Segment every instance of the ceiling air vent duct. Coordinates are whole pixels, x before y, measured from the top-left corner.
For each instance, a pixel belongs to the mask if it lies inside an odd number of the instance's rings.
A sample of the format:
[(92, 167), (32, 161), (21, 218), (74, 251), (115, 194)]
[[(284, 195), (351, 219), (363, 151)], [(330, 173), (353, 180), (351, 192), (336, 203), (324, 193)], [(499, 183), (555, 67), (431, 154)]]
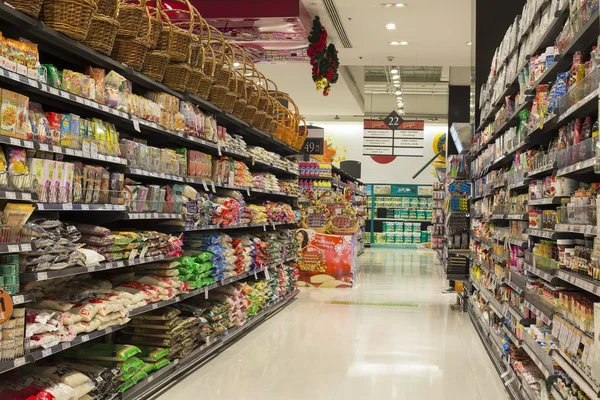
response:
[(336, 7), (334, 0), (323, 0), (325, 6), (329, 16), (331, 20), (344, 47), (345, 48), (352, 48), (352, 45), (348, 37), (341, 21), (341, 19)]

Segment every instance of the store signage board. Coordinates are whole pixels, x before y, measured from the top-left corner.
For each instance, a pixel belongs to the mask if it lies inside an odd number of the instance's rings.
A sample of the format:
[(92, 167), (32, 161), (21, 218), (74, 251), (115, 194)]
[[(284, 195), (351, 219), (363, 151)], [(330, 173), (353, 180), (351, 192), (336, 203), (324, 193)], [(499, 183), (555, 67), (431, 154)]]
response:
[(374, 185), (373, 188), (373, 193), (376, 195), (390, 195), (391, 193), (391, 185)]
[(303, 146), (302, 151), (304, 154), (319, 155), (323, 155), (324, 151), (324, 129), (316, 127), (310, 126), (309, 125), (308, 130), (307, 138)]
[(371, 156), (375, 159), (378, 156), (391, 156), (391, 162), (396, 156), (413, 157), (423, 157), (424, 153), (424, 121), (405, 121), (395, 112), (393, 112), (383, 120), (364, 120), (363, 143), (363, 155)]
[(380, 196), (388, 196), (407, 197), (423, 195), (431, 195), (433, 190), (431, 186), (423, 186), (408, 184), (394, 184), (390, 185), (373, 185), (373, 194)]

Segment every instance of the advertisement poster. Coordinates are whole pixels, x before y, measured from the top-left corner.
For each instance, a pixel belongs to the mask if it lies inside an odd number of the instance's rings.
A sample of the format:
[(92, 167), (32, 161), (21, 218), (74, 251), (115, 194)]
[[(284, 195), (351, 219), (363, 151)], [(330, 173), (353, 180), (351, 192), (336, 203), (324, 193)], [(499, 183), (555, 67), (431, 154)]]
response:
[(297, 237), (301, 244), (298, 261), (300, 272), (298, 286), (343, 289), (352, 287), (354, 270), (356, 259), (355, 235), (331, 235), (318, 233), (309, 229), (297, 229)]

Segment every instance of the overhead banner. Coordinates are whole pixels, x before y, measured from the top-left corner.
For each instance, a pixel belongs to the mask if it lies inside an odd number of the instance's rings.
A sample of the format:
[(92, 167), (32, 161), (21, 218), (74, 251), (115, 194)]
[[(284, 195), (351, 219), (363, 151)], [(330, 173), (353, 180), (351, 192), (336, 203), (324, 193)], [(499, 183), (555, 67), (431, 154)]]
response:
[(403, 121), (401, 125), (395, 130), (391, 129), (385, 121), (377, 120), (364, 120), (363, 147), (363, 155), (372, 156), (393, 156), (416, 157), (423, 157), (424, 153), (424, 121)]
[(431, 196), (433, 191), (431, 186), (408, 184), (396, 184), (386, 185), (377, 184), (373, 185), (367, 185), (367, 192), (370, 192), (377, 196), (396, 196), (400, 197), (423, 196)]

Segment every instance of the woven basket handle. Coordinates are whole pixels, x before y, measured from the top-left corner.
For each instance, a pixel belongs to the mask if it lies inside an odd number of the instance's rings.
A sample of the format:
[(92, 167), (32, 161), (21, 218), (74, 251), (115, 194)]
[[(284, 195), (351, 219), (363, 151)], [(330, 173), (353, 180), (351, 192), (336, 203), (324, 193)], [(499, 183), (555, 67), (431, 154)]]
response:
[(169, 1), (185, 4), (188, 10), (182, 9), (168, 8), (161, 8), (166, 15), (168, 12), (187, 15), (189, 16), (189, 21), (173, 22), (169, 16), (169, 19), (173, 25), (189, 33), (193, 33), (195, 17), (194, 8), (188, 0), (171, 0)]

